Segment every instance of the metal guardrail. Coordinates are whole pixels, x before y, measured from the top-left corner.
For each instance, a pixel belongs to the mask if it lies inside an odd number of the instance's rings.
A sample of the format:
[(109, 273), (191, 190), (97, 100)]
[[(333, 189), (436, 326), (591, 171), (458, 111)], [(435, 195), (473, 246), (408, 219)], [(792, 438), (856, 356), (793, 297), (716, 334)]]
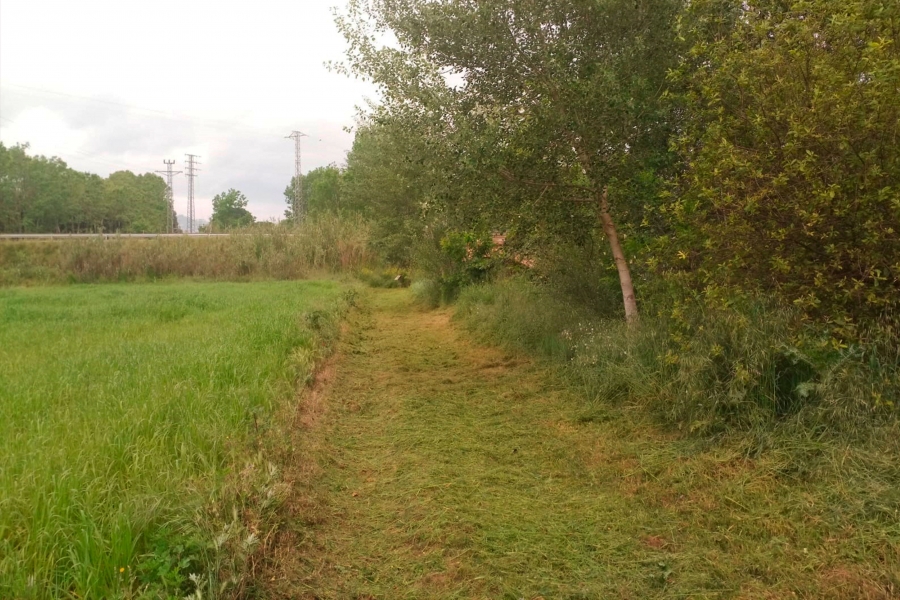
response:
[(109, 233), (57, 234), (26, 234), (0, 234), (0, 241), (7, 240), (76, 239), (80, 238), (95, 239), (140, 238), (183, 238), (187, 237), (194, 238), (225, 237), (233, 235), (249, 235), (247, 234), (211, 233), (197, 233), (193, 234), (181, 233), (167, 234), (169, 233), (133, 233), (129, 234)]

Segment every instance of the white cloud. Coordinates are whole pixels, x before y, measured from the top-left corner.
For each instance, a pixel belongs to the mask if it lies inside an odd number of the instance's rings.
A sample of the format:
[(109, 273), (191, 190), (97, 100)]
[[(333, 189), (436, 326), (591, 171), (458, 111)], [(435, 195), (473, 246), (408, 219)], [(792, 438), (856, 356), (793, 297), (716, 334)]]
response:
[(28, 108), (19, 113), (9, 127), (4, 127), (4, 137), (16, 139), (26, 139), (30, 145), (30, 152), (34, 154), (57, 154), (64, 153), (69, 154), (79, 151), (86, 143), (89, 133), (86, 129), (71, 127), (65, 119), (58, 113), (46, 108), (40, 106), (32, 108)]
[[(354, 107), (376, 93), (371, 85), (326, 71), (323, 62), (343, 58), (344, 41), (334, 26), (329, 6), (340, 0), (226, 2), (93, 0), (86, 2), (39, 0), (4, 0), (0, 6), (0, 140), (7, 144), (30, 142), (35, 153), (59, 156), (76, 169), (104, 174), (126, 167), (137, 172), (161, 170), (163, 158), (175, 159), (182, 167), (186, 151), (201, 155), (202, 170), (197, 182), (198, 217), (210, 214), (212, 196), (232, 186), (248, 195), (251, 210), (261, 219), (282, 216), (282, 193), (293, 172), (293, 142), (283, 138), (296, 128), (311, 135), (304, 139), (303, 171), (333, 162), (341, 163), (353, 140), (342, 128), (353, 123)], [(182, 178), (175, 184), (176, 206), (182, 213), (187, 184)]]

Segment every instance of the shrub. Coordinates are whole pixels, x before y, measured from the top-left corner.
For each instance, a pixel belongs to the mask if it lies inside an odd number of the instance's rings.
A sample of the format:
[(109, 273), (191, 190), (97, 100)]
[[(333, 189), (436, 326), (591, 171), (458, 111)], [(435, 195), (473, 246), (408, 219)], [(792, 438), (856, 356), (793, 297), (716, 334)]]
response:
[(666, 211), (680, 233), (659, 257), (676, 269), (695, 269), (702, 285), (710, 282), (779, 296), (822, 322), (841, 317), (869, 321), (898, 306), (900, 237), (900, 146), (896, 143), (900, 125), (900, 46), (896, 43), (900, 4), (875, 0), (815, 0), (787, 3), (768, 0), (744, 4), (702, 0), (690, 4), (680, 23), (682, 36), (694, 43), (675, 78), (684, 86), (685, 127), (676, 144), (686, 163), (681, 189)]
[(454, 301), (463, 287), (486, 280), (497, 264), (497, 259), (493, 253), (493, 242), (491, 236), (467, 232), (448, 231), (439, 237), (435, 235), (423, 239), (416, 247), (414, 264), (417, 269), (433, 281), (430, 285), (436, 285), (439, 290), (439, 302), (449, 303)]

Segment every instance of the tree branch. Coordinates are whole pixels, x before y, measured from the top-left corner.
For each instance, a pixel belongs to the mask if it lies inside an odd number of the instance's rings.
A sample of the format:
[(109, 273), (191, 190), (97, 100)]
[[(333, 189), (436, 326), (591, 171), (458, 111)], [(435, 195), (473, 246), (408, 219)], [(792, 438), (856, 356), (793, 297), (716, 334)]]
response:
[[(540, 181), (524, 178), (517, 177), (506, 168), (500, 168), (499, 172), (502, 177), (508, 181), (526, 185), (546, 188), (561, 188), (574, 189), (592, 193), (596, 192), (595, 188), (576, 184), (556, 183), (552, 182)], [(573, 200), (577, 202), (589, 202), (592, 200)]]

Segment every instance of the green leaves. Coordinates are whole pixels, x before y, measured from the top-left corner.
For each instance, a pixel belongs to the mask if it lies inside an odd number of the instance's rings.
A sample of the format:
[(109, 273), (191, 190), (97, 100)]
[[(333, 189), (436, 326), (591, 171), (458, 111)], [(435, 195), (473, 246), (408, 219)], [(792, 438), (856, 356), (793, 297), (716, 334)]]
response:
[(104, 179), (96, 175), (73, 171), (61, 159), (27, 155), (28, 145), (18, 145), (8, 148), (0, 142), (0, 233), (107, 232), (137, 233), (166, 231), (168, 206), (165, 181), (153, 174), (136, 175), (128, 171), (119, 171)]
[(713, 0), (692, 3), (681, 21), (681, 34), (694, 44), (674, 76), (687, 88), (681, 99), (688, 119), (676, 146), (686, 161), (678, 197), (693, 198), (699, 209), (683, 218), (689, 234), (683, 241), (703, 249), (702, 278), (745, 288), (769, 289), (820, 319), (831, 319), (841, 314), (870, 318), (895, 304), (900, 280), (896, 258), (900, 252), (896, 191), (900, 173), (900, 103), (900, 55), (895, 24), (900, 12), (895, 5), (875, 0), (814, 0), (787, 5), (769, 0), (736, 10)]
[(226, 192), (220, 193), (213, 198), (213, 211), (209, 226), (211, 230), (218, 231), (246, 227), (255, 223), (255, 218), (246, 208), (248, 201), (244, 194), (232, 188)]
[[(302, 179), (302, 197), (307, 215), (326, 213), (338, 214), (352, 209), (342, 201), (343, 171), (337, 165), (331, 164), (324, 167), (319, 167), (308, 172)], [(284, 195), (288, 207), (285, 211), (285, 218), (293, 219), (293, 209), (296, 181), (292, 178), (291, 183), (285, 188)]]
[[(773, 0), (745, 4), (721, 0), (680, 1), (566, 0), (551, 3), (528, 0), (355, 0), (338, 24), (351, 44), (347, 68), (374, 81), (382, 91), (382, 103), (364, 118), (347, 177), (356, 198), (373, 195), (372, 213), (396, 216), (394, 230), (419, 235), (427, 224), (441, 229), (515, 231), (517, 243), (539, 249), (570, 244), (591, 248), (600, 234), (594, 202), (600, 189), (608, 189), (609, 213), (621, 235), (627, 262), (637, 255), (655, 274), (674, 275), (696, 287), (771, 293), (820, 320), (872, 318), (900, 303), (900, 154), (900, 37), (900, 6), (881, 0), (806, 0), (787, 4)], [(653, 275), (639, 272), (636, 279), (647, 281)]]
[[(374, 81), (382, 91), (382, 104), (373, 110), (371, 124), (390, 134), (415, 167), (413, 173), (396, 156), (387, 158), (410, 184), (403, 196), (412, 192), (428, 218), (441, 228), (516, 231), (520, 240), (539, 248), (563, 240), (591, 244), (595, 235), (616, 230), (615, 221), (626, 235), (637, 231), (645, 221), (645, 206), (657, 204), (654, 197), (672, 161), (667, 138), (675, 122), (664, 97), (668, 70), (676, 65), (673, 19), (679, 5), (678, 0), (649, 0), (637, 3), (621, 0), (541, 2), (526, 0), (453, 1), (417, 0), (363, 2), (355, 0), (337, 23), (349, 41), (348, 68)], [(611, 208), (601, 229), (595, 205), (602, 189), (608, 189)], [(395, 42), (379, 48), (376, 41), (390, 31)], [(390, 179), (369, 180), (371, 189)]]

